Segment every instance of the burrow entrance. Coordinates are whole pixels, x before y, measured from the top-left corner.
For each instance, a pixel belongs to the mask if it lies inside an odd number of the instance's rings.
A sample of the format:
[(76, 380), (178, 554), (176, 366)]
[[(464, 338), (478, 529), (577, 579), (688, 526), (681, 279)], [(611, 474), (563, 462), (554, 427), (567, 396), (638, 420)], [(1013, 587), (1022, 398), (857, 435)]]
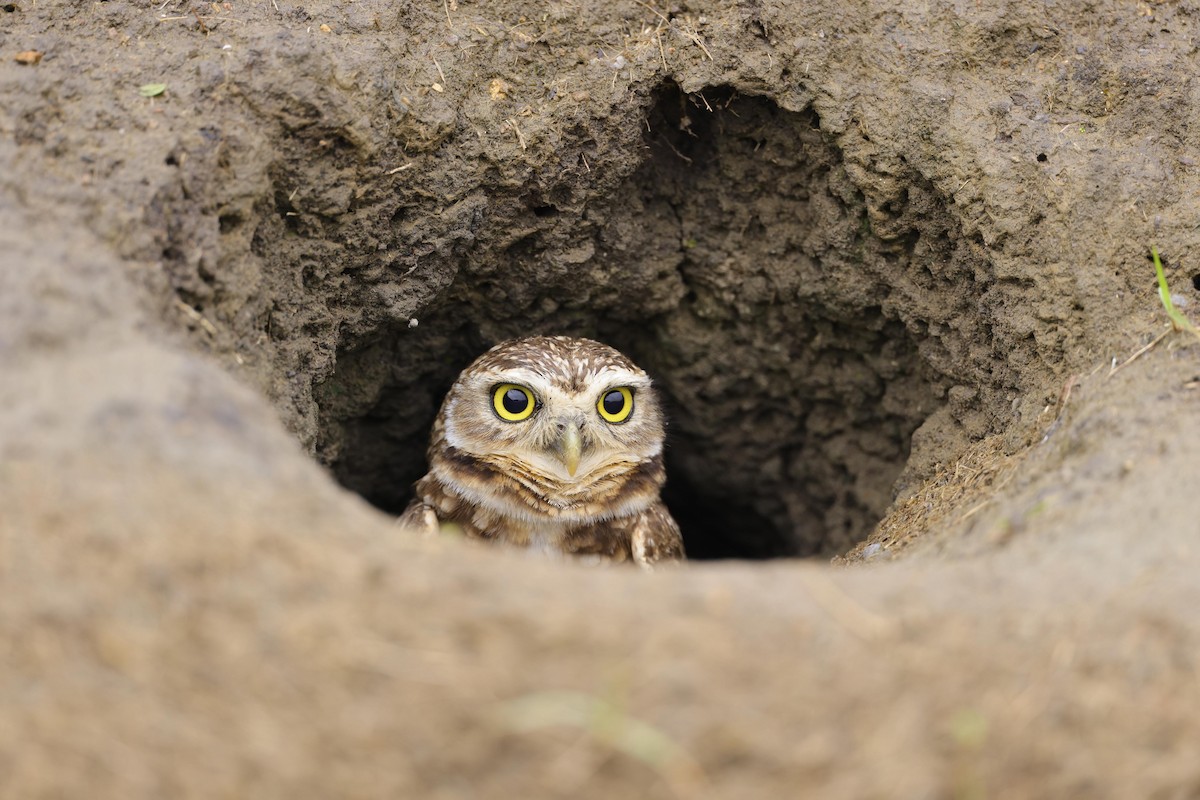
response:
[[(639, 167), (603, 196), (591, 193), (578, 170), (517, 190), (497, 188), (507, 239), (463, 256), (455, 279), (419, 318), (343, 343), (333, 375), (316, 388), (321, 430), (317, 451), (341, 482), (389, 513), (401, 511), (424, 468), (425, 440), (443, 394), (463, 367), (498, 339), (533, 333), (562, 333), (600, 338), (629, 354), (656, 378), (670, 412), (667, 501), (683, 528), (691, 557), (762, 558), (836, 553), (865, 538), (890, 503), (909, 458), (914, 431), (926, 424), (927, 440), (953, 443), (981, 433), (978, 355), (992, 351), (987, 325), (976, 314), (988, 266), (959, 236), (957, 223), (935, 192), (916, 174), (873, 181), (870, 169), (850, 168), (814, 113), (785, 111), (768, 100), (717, 87), (689, 95), (668, 84), (655, 95), (646, 116)], [(584, 156), (595, 144), (582, 135), (572, 145)]]

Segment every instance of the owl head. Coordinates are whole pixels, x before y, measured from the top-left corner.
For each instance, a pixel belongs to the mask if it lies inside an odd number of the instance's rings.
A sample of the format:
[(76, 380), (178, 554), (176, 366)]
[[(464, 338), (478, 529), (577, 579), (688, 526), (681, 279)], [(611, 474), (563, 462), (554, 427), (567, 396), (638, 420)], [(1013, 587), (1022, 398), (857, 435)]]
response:
[(511, 460), (533, 468), (537, 473), (561, 482), (580, 482), (619, 466), (639, 463), (661, 454), (664, 435), (663, 415), (647, 374), (619, 352), (596, 341), (558, 336), (525, 338), (501, 343), (484, 354), (462, 373), (448, 394), (441, 413), (446, 444), (476, 456)]

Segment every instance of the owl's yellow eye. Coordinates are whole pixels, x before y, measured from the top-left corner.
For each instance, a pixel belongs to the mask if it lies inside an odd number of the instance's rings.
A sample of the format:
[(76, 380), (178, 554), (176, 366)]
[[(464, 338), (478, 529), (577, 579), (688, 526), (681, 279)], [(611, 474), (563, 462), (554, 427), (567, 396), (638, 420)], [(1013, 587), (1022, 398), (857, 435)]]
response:
[(597, 408), (602, 418), (611, 423), (621, 423), (627, 420), (633, 411), (634, 403), (632, 390), (626, 387), (619, 387), (607, 391), (599, 398)]
[(526, 419), (531, 416), (536, 407), (536, 403), (532, 392), (525, 387), (513, 384), (500, 384), (493, 389), (493, 407), (499, 417), (505, 421), (518, 422)]

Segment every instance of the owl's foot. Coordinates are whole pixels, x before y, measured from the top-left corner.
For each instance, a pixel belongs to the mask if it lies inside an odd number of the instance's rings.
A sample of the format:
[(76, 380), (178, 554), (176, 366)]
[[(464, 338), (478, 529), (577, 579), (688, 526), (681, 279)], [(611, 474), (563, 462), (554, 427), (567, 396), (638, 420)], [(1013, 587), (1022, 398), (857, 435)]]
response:
[(440, 531), (439, 520), (434, 509), (423, 502), (417, 500), (412, 502), (402, 515), (396, 519), (395, 525), (410, 534), (427, 538), (436, 537)]

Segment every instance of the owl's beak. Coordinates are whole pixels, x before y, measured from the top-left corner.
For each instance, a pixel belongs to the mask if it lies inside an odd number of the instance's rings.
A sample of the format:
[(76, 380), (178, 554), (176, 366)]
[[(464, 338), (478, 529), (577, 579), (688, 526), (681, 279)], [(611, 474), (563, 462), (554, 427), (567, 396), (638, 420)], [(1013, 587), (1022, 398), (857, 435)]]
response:
[(568, 423), (563, 426), (563, 430), (557, 443), (556, 449), (570, 476), (574, 478), (582, 456), (582, 439), (579, 425), (574, 423)]

